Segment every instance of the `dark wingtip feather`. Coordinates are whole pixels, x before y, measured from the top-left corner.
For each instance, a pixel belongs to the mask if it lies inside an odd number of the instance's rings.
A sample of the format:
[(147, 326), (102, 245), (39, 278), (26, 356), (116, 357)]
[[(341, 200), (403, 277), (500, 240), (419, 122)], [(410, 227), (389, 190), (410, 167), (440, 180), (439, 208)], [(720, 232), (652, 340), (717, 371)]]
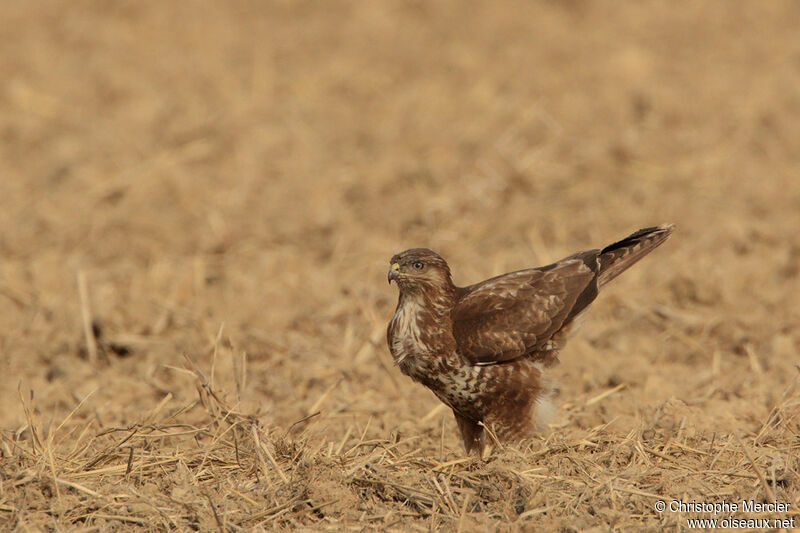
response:
[(655, 226), (641, 229), (626, 237), (602, 249), (599, 254), (600, 264), (600, 272), (598, 278), (600, 287), (609, 282), (661, 244), (668, 238), (675, 228), (675, 224), (665, 224), (659, 226)]
[(658, 226), (654, 226), (640, 229), (621, 240), (607, 246), (601, 250), (601, 254), (614, 251), (623, 248), (629, 247), (643, 240), (655, 237), (660, 234), (665, 238), (669, 236), (675, 228), (674, 224), (670, 223)]

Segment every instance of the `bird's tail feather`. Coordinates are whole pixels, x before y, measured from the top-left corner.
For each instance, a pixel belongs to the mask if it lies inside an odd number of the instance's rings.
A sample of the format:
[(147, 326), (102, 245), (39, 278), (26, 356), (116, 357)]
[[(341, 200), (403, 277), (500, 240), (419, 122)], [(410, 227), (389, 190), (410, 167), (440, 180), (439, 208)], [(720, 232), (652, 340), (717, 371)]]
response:
[(609, 282), (665, 241), (670, 235), (675, 227), (672, 223), (664, 225), (640, 229), (627, 237), (602, 249), (599, 256), (600, 266), (598, 277), (598, 282), (601, 287)]

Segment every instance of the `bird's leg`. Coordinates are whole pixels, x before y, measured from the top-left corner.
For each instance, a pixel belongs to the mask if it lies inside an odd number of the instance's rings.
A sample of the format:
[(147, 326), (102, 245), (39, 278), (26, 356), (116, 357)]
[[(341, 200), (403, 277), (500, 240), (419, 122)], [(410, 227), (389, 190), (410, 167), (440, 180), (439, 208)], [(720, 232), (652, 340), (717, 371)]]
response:
[(454, 415), (462, 437), (462, 441), (466, 451), (469, 454), (475, 451), (479, 457), (482, 457), (485, 444), (485, 435), (484, 428), (474, 421), (461, 415), (453, 409)]

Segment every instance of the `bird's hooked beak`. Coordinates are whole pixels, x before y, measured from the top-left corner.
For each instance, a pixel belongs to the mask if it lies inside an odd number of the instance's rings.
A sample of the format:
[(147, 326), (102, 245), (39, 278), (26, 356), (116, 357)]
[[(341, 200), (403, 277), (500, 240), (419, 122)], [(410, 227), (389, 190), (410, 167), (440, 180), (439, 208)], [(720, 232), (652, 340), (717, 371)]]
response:
[(389, 285), (394, 279), (396, 281), (399, 277), (399, 271), (400, 267), (399, 263), (393, 263), (391, 266), (390, 270), (388, 272), (388, 281)]

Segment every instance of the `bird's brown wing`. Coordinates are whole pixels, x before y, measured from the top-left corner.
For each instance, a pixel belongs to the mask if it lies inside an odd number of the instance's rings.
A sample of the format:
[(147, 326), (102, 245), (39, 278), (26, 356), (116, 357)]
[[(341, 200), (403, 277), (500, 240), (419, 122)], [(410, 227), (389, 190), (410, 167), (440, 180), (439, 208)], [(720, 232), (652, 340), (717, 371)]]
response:
[(484, 365), (506, 362), (523, 356), (542, 354), (558, 349), (550, 340), (596, 297), (598, 288), (599, 250), (591, 250), (570, 256), (548, 266), (508, 273), (462, 289), (461, 297), (452, 312), (453, 330), (459, 353), (474, 364)]

